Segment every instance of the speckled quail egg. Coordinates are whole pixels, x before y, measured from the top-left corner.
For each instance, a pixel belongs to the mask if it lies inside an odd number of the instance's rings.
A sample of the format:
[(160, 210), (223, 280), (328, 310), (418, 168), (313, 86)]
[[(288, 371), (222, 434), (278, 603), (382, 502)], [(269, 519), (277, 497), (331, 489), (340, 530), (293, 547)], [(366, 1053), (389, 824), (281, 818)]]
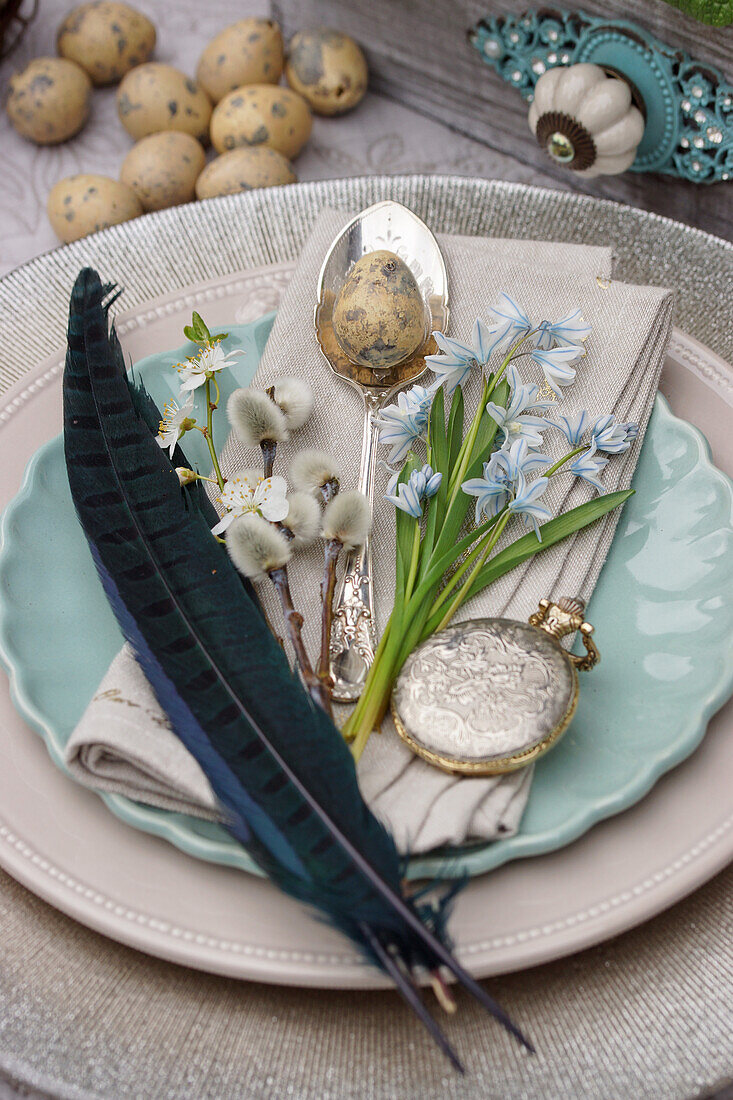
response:
[(161, 131), (179, 131), (188, 133), (204, 143), (208, 140), (208, 130), (212, 104), (206, 92), (192, 79), (173, 67), (160, 63), (150, 62), (132, 69), (122, 80), (117, 93), (117, 108), (122, 124), (131, 136), (137, 140), (149, 134)]
[(244, 85), (259, 84), (277, 84), (283, 71), (283, 41), (279, 25), (269, 20), (248, 17), (222, 30), (206, 47), (200, 57), (196, 75), (199, 82), (215, 103), (219, 102), (227, 93)]
[(200, 143), (189, 134), (172, 131), (150, 134), (132, 147), (123, 162), (120, 173), (120, 180), (134, 191), (146, 211), (158, 210), (194, 200), (196, 180), (205, 167), (205, 153)]
[(265, 187), (295, 183), (297, 178), (288, 160), (275, 150), (265, 146), (237, 148), (221, 155), (208, 164), (196, 181), (196, 195), (200, 200)]
[(132, 68), (147, 61), (155, 48), (156, 32), (153, 23), (143, 14), (119, 0), (94, 0), (71, 10), (57, 31), (57, 50), (61, 56), (77, 63), (87, 72), (95, 85), (103, 85), (117, 82)]
[(328, 116), (342, 114), (354, 108), (362, 99), (367, 89), (368, 71), (364, 54), (354, 40), (335, 30), (322, 28), (315, 30), (296, 33), (290, 43), (285, 71), (289, 86), (302, 95), (315, 113)]
[(38, 144), (55, 144), (65, 141), (79, 132), (88, 119), (90, 108), (91, 81), (83, 69), (71, 61), (52, 57), (41, 57), (33, 60), (20, 72), (13, 75), (9, 83), (9, 93), (6, 107), (11, 123), (20, 135)]
[(133, 190), (123, 183), (105, 176), (90, 174), (81, 174), (62, 179), (52, 189), (47, 200), (47, 211), (52, 227), (59, 238), (66, 244), (98, 230), (135, 218), (143, 213), (142, 205)]
[(254, 146), (265, 145), (275, 149), (288, 159), (296, 157), (305, 144), (310, 134), (312, 122), (310, 111), (304, 99), (292, 90), (267, 84), (261, 84), (242, 87), (228, 94), (215, 108), (211, 120), (211, 141), (217, 152), (223, 152), (242, 146)]
[(378, 250), (366, 254), (356, 262), (337, 295), (333, 310), (333, 331), (341, 348), (352, 361), (372, 369), (386, 370), (404, 361), (417, 351), (427, 336), (428, 323), (426, 305), (415, 278), (407, 265), (392, 251)]

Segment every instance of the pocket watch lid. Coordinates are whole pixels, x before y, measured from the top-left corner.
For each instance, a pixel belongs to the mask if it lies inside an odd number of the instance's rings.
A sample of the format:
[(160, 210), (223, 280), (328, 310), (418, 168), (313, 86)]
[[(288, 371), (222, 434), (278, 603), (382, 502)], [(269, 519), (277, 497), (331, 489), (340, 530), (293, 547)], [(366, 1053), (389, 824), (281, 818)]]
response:
[(577, 701), (578, 682), (573, 662), (553, 632), (525, 622), (487, 617), (454, 624), (423, 642), (407, 659), (394, 687), (392, 709), (399, 735), (422, 757), (446, 770), (474, 774), (491, 774), (512, 770), (534, 760), (560, 736), (572, 718)]

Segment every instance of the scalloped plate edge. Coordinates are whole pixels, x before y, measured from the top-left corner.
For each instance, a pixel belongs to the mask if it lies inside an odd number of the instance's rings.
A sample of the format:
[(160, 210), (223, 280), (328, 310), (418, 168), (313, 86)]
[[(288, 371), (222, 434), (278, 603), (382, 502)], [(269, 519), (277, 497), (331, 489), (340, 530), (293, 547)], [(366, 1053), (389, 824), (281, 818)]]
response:
[[(580, 837), (594, 825), (625, 810), (647, 794), (662, 775), (685, 760), (700, 744), (711, 717), (726, 701), (733, 691), (733, 648), (721, 663), (720, 675), (675, 742), (636, 773), (624, 787), (567, 820), (560, 834), (555, 829), (523, 838), (521, 833), (505, 841), (466, 851), (421, 857), (411, 861), (407, 877), (411, 879), (438, 876), (450, 877), (458, 873), (475, 875), (487, 872), (515, 859), (531, 857), (560, 849)], [(120, 795), (98, 793), (112, 812), (126, 823), (167, 840), (189, 855), (256, 874), (262, 874), (244, 851), (191, 832), (188, 826), (181, 827), (172, 814), (163, 815)], [(16, 709), (42, 737), (53, 761), (65, 772), (62, 749), (47, 717), (36, 705), (25, 683), (14, 653), (4, 604), (0, 604), (0, 660), (9, 675), (11, 696)], [(673, 414), (665, 398), (658, 393), (655, 406), (668, 422), (695, 442), (700, 464), (708, 476), (718, 483), (729, 499), (733, 515), (733, 482), (713, 464), (708, 441), (697, 428)], [(22, 486), (0, 518), (0, 555), (5, 545), (8, 530), (17, 512), (32, 495), (42, 460), (50, 449), (59, 444), (57, 437), (40, 447), (28, 464)], [(460, 859), (460, 869), (455, 867), (455, 859)]]

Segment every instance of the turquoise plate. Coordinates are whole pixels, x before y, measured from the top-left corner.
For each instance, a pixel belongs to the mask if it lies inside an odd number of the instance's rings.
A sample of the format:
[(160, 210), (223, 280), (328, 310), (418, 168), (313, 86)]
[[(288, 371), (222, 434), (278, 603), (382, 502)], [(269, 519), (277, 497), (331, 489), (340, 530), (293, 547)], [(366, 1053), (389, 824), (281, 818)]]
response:
[[(409, 874), (415, 878), (433, 873), (477, 875), (515, 858), (541, 854), (568, 844), (597, 822), (637, 802), (663, 773), (685, 759), (700, 742), (710, 717), (733, 691), (733, 619), (732, 486), (711, 463), (706, 442), (696, 429), (673, 415), (664, 400), (658, 397), (634, 480), (636, 495), (626, 504), (607, 562), (589, 609), (604, 660), (583, 682), (576, 718), (560, 745), (538, 763), (527, 810), (517, 836), (489, 844), (412, 860)], [(30, 462), (22, 489), (3, 515), (0, 557), (0, 647), (19, 712), (44, 738), (54, 762), (63, 767), (63, 747), (123, 640), (103, 593), (70, 500), (60, 436), (42, 447)], [(196, 857), (253, 871), (246, 853), (219, 827), (187, 816), (144, 806), (118, 796), (102, 795), (112, 811), (129, 824), (162, 837)], [(273, 320), (271, 315), (249, 326), (232, 326), (226, 348), (242, 347), (247, 354), (223, 382), (224, 393), (250, 381)], [(141, 361), (137, 368), (159, 406), (179, 389), (171, 365), (192, 349), (188, 346)], [(186, 440), (191, 459), (204, 464), (207, 455)]]

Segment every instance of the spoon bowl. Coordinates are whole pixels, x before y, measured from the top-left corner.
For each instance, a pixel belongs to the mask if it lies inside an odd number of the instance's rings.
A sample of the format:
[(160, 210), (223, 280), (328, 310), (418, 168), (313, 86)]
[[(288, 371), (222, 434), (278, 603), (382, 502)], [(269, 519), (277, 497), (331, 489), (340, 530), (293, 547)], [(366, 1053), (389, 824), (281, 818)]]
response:
[[(448, 281), (444, 260), (435, 237), (422, 220), (405, 206), (389, 200), (377, 203), (355, 216), (338, 235), (326, 256), (319, 275), (314, 320), (319, 345), (334, 374), (359, 391), (364, 399), (363, 440), (358, 487), (373, 507), (378, 428), (375, 422), (382, 407), (401, 389), (416, 382), (429, 369), (424, 357), (438, 351), (431, 331), (446, 329), (448, 320)], [(348, 357), (335, 338), (332, 310), (337, 296), (354, 264), (365, 254), (382, 249), (395, 253), (413, 273), (424, 301), (429, 324), (426, 339), (416, 351), (397, 364), (383, 370), (363, 366)], [(368, 538), (362, 547), (347, 555), (342, 582), (335, 600), (330, 655), (333, 699), (344, 702), (358, 700), (374, 656), (375, 640), (371, 551)]]

